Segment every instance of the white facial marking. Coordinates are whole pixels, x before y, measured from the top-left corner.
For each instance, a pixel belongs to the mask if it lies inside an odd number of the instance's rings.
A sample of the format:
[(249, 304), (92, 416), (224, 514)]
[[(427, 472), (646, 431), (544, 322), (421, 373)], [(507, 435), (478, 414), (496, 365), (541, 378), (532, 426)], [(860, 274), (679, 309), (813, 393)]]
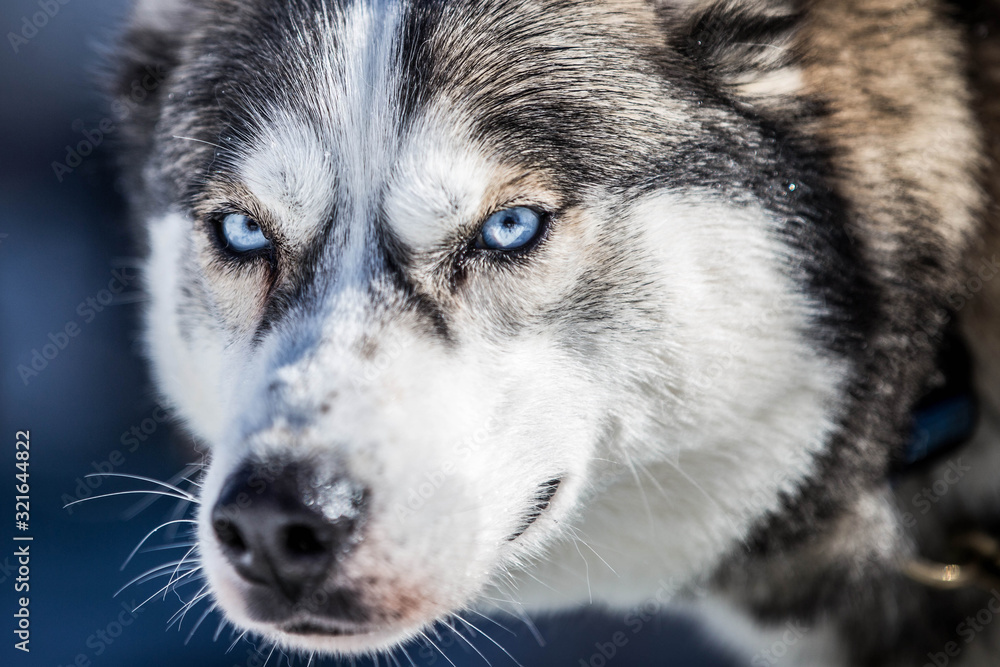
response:
[[(635, 203), (629, 221), (643, 230), (652, 273), (661, 281), (664, 339), (647, 341), (647, 351), (660, 357), (660, 385), (649, 396), (621, 394), (617, 400), (623, 425), (628, 423), (632, 438), (617, 442), (606, 456), (622, 463), (600, 471), (578, 527), (581, 536), (599, 536), (601, 560), (582, 557), (571, 542), (550, 555), (534, 573), (561, 593), (556, 595), (525, 577), (519, 588), (520, 598), (533, 607), (546, 608), (587, 602), (591, 595), (625, 608), (645, 599), (661, 579), (688, 583), (709, 572), (728, 551), (746, 537), (755, 520), (778, 506), (780, 492), (790, 492), (813, 469), (813, 455), (821, 450), (839, 411), (839, 390), (847, 371), (815, 351), (815, 344), (804, 337), (811, 316), (820, 309), (800, 292), (783, 267), (794, 266), (789, 248), (775, 237), (777, 222), (764, 211), (717, 203), (710, 192), (678, 194), (663, 192)], [(640, 363), (621, 358), (622, 369)]]
[(147, 323), (145, 343), (149, 354), (158, 362), (153, 366), (157, 384), (196, 435), (208, 442), (216, 441), (223, 436), (225, 427), (225, 399), (220, 385), (222, 360), (217, 351), (225, 345), (224, 337), (214, 327), (190, 328), (186, 331), (191, 340), (186, 342), (184, 329), (189, 325), (179, 315), (180, 286), (183, 279), (180, 268), (191, 252), (191, 222), (178, 214), (171, 214), (148, 224), (151, 252), (144, 271), (145, 288), (151, 297), (146, 316)]
[(377, 0), (370, 2), (355, 2), (318, 18), (320, 26), (312, 37), (321, 42), (296, 64), (317, 115), (309, 122), (279, 104), (258, 115), (256, 145), (239, 163), (239, 175), (256, 198), (277, 217), (283, 232), (293, 244), (301, 245), (315, 238), (334, 212), (336, 225), (347, 238), (349, 245), (339, 260), (346, 276), (359, 271), (363, 248), (379, 197), (398, 150), (400, 118), (398, 44), (403, 8), (391, 0)]
[(324, 147), (324, 141), (316, 130), (276, 108), (271, 115), (275, 120), (267, 125), (256, 142), (257, 148), (241, 161), (238, 172), (241, 180), (268, 213), (276, 219), (284, 240), (295, 250), (300, 250), (313, 240), (324, 224), (335, 200), (336, 175), (333, 156)]
[(433, 249), (449, 238), (456, 228), (476, 222), (489, 188), (495, 182), (496, 172), (467, 142), (431, 128), (428, 122), (412, 133), (394, 173), (385, 204), (385, 210), (395, 232), (405, 244), (419, 252)]

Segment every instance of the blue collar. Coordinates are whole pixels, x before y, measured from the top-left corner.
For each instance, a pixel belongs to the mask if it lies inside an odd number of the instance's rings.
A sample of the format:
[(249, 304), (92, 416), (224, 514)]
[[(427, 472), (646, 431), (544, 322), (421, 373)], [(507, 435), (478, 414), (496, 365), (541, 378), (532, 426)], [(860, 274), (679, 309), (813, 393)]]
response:
[(912, 427), (910, 439), (893, 466), (897, 472), (940, 457), (969, 440), (977, 424), (978, 412), (973, 386), (971, 357), (965, 344), (954, 331), (948, 331), (938, 354), (936, 380), (934, 385), (917, 404), (912, 413)]
[(907, 467), (942, 454), (966, 442), (971, 436), (977, 421), (977, 411), (974, 397), (970, 394), (954, 396), (914, 411), (911, 436), (900, 458), (900, 465)]

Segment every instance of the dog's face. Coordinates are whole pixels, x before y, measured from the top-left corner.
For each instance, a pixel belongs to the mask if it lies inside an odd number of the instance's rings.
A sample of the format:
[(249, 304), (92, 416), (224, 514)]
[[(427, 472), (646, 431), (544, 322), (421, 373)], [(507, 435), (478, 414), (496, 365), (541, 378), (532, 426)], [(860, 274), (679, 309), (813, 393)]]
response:
[(808, 173), (772, 158), (777, 145), (711, 88), (692, 59), (682, 57), (662, 31), (667, 20), (645, 2), (419, 2), (298, 0), (290, 3), (210, 2), (152, 12), (131, 37), (165, 57), (163, 84), (135, 114), (131, 133), (142, 157), (135, 169), (150, 239), (148, 341), (158, 383), (192, 431), (212, 449), (199, 518), (199, 552), (215, 597), (231, 620), (296, 648), (352, 652), (391, 646), (463, 606), (564, 536), (604, 476), (700, 446), (716, 406), (759, 417), (781, 400), (818, 440), (827, 422), (814, 397), (833, 373), (804, 341), (814, 307), (781, 265), (796, 251), (776, 221), (809, 204)]

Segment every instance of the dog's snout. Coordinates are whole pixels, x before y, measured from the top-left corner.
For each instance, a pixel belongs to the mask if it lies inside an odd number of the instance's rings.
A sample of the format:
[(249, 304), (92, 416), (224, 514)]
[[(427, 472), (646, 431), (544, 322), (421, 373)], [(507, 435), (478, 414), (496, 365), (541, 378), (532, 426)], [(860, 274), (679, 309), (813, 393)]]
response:
[(338, 559), (351, 549), (363, 518), (365, 493), (361, 488), (342, 477), (327, 480), (317, 479), (315, 474), (300, 466), (273, 467), (245, 464), (229, 476), (212, 511), (213, 531), (224, 553), (237, 572), (247, 581), (278, 590), (291, 602), (297, 601), (304, 591), (321, 583), (332, 571)]

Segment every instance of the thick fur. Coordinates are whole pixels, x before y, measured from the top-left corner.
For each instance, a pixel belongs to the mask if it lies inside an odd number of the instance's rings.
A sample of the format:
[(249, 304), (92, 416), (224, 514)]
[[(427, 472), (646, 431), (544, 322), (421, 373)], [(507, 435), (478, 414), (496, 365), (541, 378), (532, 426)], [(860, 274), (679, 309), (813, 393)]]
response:
[[(787, 664), (916, 665), (944, 649), (964, 617), (988, 606), (989, 594), (970, 589), (941, 593), (906, 579), (900, 568), (913, 554), (930, 550), (957, 521), (994, 522), (998, 485), (984, 472), (940, 506), (930, 522), (911, 532), (887, 472), (908, 436), (910, 409), (928, 385), (941, 332), (959, 315), (978, 363), (986, 416), (968, 454), (996, 461), (1000, 280), (969, 293), (968, 282), (998, 244), (983, 226), (996, 181), (986, 137), (997, 124), (991, 6), (965, 14), (935, 1), (363, 0), (226, 1), (140, 2), (125, 40), (118, 87), (124, 96), (147, 67), (158, 67), (164, 82), (133, 112), (122, 152), (129, 192), (149, 238), (147, 343), (159, 387), (188, 427), (213, 453), (202, 493), (198, 548), (213, 595), (231, 621), (294, 648), (346, 654), (392, 648), (440, 618), (498, 597), (537, 611), (590, 603), (632, 608), (668, 582), (680, 605), (696, 587), (712, 595), (691, 608), (724, 623), (750, 663), (791, 618), (812, 628)], [(228, 476), (246, 465), (309, 465), (315, 487), (331, 490), (346, 476), (365, 487), (369, 505), (359, 539), (319, 591), (351, 598), (349, 629), (321, 608), (295, 608), (257, 593), (225, 562), (208, 516)], [(492, 211), (527, 204), (551, 216), (535, 246), (514, 256), (478, 251), (469, 244)], [(270, 255), (242, 260), (220, 248), (215, 220), (230, 210), (258, 219), (274, 245)], [(960, 656), (972, 665), (992, 645), (988, 630)]]

